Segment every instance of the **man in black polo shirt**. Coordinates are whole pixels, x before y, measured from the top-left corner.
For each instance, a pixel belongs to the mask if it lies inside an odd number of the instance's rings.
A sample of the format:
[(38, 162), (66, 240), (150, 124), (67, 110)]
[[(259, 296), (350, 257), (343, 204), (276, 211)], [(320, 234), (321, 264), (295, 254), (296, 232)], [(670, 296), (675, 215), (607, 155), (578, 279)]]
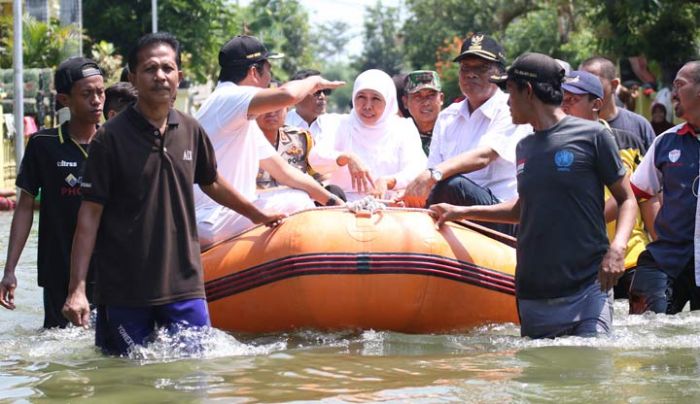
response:
[(82, 185), (83, 200), (79, 213), (72, 258), (69, 296), (64, 305), (64, 314), (76, 325), (87, 326), (89, 314), (84, 285), (88, 264), (94, 249), (95, 299), (97, 306), (96, 343), (105, 353), (126, 354), (134, 347), (146, 343), (156, 327), (167, 327), (171, 332), (186, 327), (203, 327), (209, 325), (194, 212), (193, 184), (197, 183), (212, 199), (250, 218), (253, 222), (275, 225), (284, 215), (266, 215), (244, 199), (218, 175), (213, 149), (205, 132), (193, 118), (171, 108), (171, 101), (181, 79), (179, 42), (166, 32), (143, 36), (129, 55), (130, 79), (138, 91), (138, 101), (107, 122), (99, 131), (93, 142)]
[[(440, 224), (446, 220), (461, 218), (501, 222), (520, 223), (517, 248), (516, 291), (522, 336), (534, 338), (552, 338), (565, 335), (588, 336), (609, 333), (612, 323), (612, 287), (624, 271), (624, 253), (637, 210), (636, 203), (613, 137), (609, 130), (598, 123), (568, 116), (561, 110), (563, 70), (555, 60), (543, 54), (527, 53), (520, 56), (508, 70), (506, 77), (512, 121), (516, 124), (530, 123), (536, 132), (520, 140), (516, 148), (518, 198), (498, 205), (462, 207), (443, 204), (430, 207)], [(619, 206), (615, 236), (609, 245), (605, 226), (603, 185), (607, 185)]]
[(41, 190), (42, 200), (39, 216), (39, 236), (37, 265), (38, 285), (43, 288), (44, 312), (44, 328), (65, 327), (68, 321), (61, 315), (61, 308), (67, 296), (70, 273), (70, 254), (80, 200), (80, 188), (81, 172), (87, 156), (87, 146), (95, 133), (101, 116), (104, 100), (104, 86), (102, 72), (93, 60), (77, 57), (63, 61), (55, 73), (55, 84), (58, 100), (70, 109), (71, 119), (59, 127), (36, 132), (28, 141), (16, 183), (20, 191), (11, 227), (4, 276), (0, 285), (0, 305), (9, 309), (15, 309), (14, 294), (17, 285), (15, 269), (31, 228), (33, 220), (35, 195)]

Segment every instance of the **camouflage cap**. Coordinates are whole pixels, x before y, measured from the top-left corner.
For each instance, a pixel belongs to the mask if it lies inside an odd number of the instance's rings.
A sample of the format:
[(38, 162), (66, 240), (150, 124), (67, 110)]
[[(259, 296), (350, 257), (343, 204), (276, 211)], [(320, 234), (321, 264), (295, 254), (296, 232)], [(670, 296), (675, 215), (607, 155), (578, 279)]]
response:
[(437, 72), (428, 70), (421, 70), (417, 71), (413, 71), (407, 75), (406, 80), (405, 90), (407, 94), (411, 94), (427, 88), (432, 90), (441, 91), (441, 86), (439, 77)]

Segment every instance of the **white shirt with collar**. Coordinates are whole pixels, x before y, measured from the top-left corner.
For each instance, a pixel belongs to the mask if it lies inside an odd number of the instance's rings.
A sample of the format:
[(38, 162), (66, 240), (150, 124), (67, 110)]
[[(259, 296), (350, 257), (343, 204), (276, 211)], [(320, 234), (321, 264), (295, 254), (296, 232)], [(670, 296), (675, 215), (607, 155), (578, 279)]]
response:
[(484, 146), (489, 147), (500, 156), (483, 169), (461, 175), (490, 190), (499, 201), (506, 201), (517, 197), (515, 150), (518, 142), (527, 135), (533, 133), (531, 125), (513, 125), (508, 104), (508, 95), (498, 89), (494, 95), (478, 108), (470, 113), (467, 100), (452, 104), (440, 113), (434, 127), (427, 166), (431, 168), (438, 164), (462, 153)]
[(314, 142), (318, 143), (324, 132), (325, 133), (335, 133), (337, 127), (340, 119), (344, 115), (333, 113), (326, 113), (319, 116), (310, 125), (299, 115), (295, 109), (289, 111), (286, 117), (285, 122), (286, 125), (308, 130), (311, 134)]
[[(248, 108), (251, 101), (260, 89), (252, 86), (240, 86), (230, 82), (219, 82), (212, 94), (207, 98), (195, 115), (196, 118), (208, 134), (215, 152), (219, 173), (236, 189), (246, 198), (251, 201), (256, 199), (256, 177), (258, 172), (260, 160), (270, 157), (277, 153), (266, 139), (254, 120), (255, 117), (248, 115)], [(215, 208), (219, 205), (202, 192), (199, 187), (195, 187), (195, 208), (198, 214), (205, 210)]]

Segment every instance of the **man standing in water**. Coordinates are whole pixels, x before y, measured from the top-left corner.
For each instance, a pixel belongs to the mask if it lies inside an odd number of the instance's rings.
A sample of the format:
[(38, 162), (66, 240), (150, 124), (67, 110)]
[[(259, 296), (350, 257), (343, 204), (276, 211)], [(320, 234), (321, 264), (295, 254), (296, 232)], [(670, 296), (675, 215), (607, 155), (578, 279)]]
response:
[(213, 149), (205, 132), (194, 119), (170, 107), (181, 78), (179, 42), (166, 32), (143, 36), (129, 55), (129, 77), (138, 92), (138, 101), (110, 120), (100, 129), (92, 143), (82, 185), (83, 201), (80, 208), (71, 259), (71, 277), (68, 296), (63, 309), (64, 315), (75, 325), (86, 326), (90, 318), (85, 291), (85, 280), (92, 253), (96, 279), (95, 300), (97, 305), (96, 344), (107, 354), (125, 354), (134, 347), (145, 343), (156, 327), (166, 327), (172, 331), (185, 327), (209, 326), (194, 213), (193, 184), (197, 183), (210, 198), (242, 213), (255, 222), (275, 225), (283, 216), (265, 214), (243, 199), (217, 172)]
[(39, 216), (40, 222), (37, 267), (39, 286), (43, 288), (44, 313), (44, 328), (65, 327), (68, 321), (61, 315), (61, 308), (67, 296), (70, 273), (70, 254), (80, 202), (80, 182), (89, 144), (95, 133), (101, 117), (105, 95), (102, 71), (94, 61), (80, 57), (65, 60), (57, 69), (54, 80), (58, 101), (70, 109), (71, 119), (58, 127), (37, 132), (29, 139), (16, 182), (20, 191), (11, 227), (4, 276), (0, 285), (0, 305), (9, 309), (15, 309), (14, 294), (17, 285), (15, 269), (31, 228), (33, 220), (35, 196), (41, 190), (42, 200)]
[[(520, 141), (517, 147), (517, 174), (519, 198), (498, 205), (461, 207), (444, 204), (431, 206), (431, 210), (441, 224), (448, 220), (463, 219), (520, 223), (517, 248), (516, 295), (521, 323), (521, 335), (533, 338), (551, 338), (566, 335), (588, 336), (609, 333), (612, 322), (612, 287), (624, 271), (624, 253), (637, 210), (636, 203), (611, 133), (599, 123), (568, 116), (561, 110), (563, 69), (552, 57), (535, 53), (527, 53), (520, 56), (508, 70), (506, 76), (511, 114), (515, 124), (531, 124), (536, 132)], [(603, 206), (603, 184), (609, 187), (619, 207), (615, 237), (610, 245), (606, 234)]]
[(631, 181), (637, 197), (648, 198), (662, 193), (662, 204), (655, 223), (657, 239), (650, 243), (640, 257), (630, 291), (630, 306), (633, 313), (649, 312), (673, 314), (680, 312), (689, 300), (691, 310), (700, 309), (700, 218), (698, 214), (698, 200), (700, 145), (700, 61), (692, 61), (685, 64), (678, 72), (673, 83), (672, 98), (676, 115), (686, 121), (657, 137), (632, 177)]

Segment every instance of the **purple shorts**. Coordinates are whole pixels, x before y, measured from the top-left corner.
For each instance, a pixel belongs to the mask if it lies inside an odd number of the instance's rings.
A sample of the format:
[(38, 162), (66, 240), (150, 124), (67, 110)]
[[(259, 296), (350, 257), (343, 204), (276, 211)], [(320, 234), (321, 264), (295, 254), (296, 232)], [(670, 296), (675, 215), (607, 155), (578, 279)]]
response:
[[(210, 322), (206, 300), (202, 298), (195, 298), (157, 306), (139, 307), (127, 307), (99, 305), (97, 309), (95, 343), (105, 354), (118, 355), (126, 355), (133, 347), (146, 344), (152, 336), (155, 330), (162, 327), (167, 328), (170, 332), (175, 333), (185, 327), (210, 327)], [(198, 341), (187, 341), (192, 344), (188, 348), (193, 352), (201, 350)]]

